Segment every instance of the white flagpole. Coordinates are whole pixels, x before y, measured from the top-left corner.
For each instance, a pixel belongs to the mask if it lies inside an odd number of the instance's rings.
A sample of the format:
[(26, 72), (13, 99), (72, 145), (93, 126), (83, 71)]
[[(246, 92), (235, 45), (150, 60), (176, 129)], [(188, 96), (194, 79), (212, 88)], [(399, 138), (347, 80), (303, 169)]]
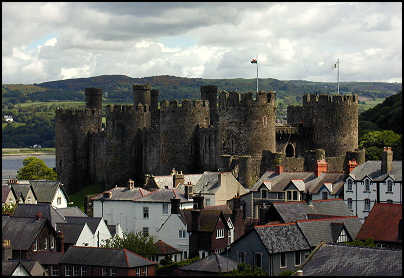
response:
[(337, 60), (337, 93), (339, 96), (339, 57)]
[(258, 55), (256, 61), (257, 61), (256, 65), (257, 63), (257, 94), (258, 92)]

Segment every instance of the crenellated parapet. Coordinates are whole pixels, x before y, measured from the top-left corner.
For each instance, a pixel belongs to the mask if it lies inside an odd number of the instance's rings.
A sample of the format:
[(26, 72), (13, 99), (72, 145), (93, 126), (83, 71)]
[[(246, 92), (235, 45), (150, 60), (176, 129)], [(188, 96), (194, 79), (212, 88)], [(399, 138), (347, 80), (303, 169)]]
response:
[[(250, 92), (246, 93), (231, 92), (223, 91), (219, 93), (219, 109), (224, 110), (238, 106), (254, 106), (271, 105), (275, 105), (276, 97), (276, 93), (272, 91), (268, 92), (261, 91), (257, 93)], [(255, 93), (255, 99), (253, 98)]]
[(316, 105), (318, 104), (323, 105), (344, 104), (350, 105), (353, 104), (358, 104), (358, 95), (339, 95), (311, 94), (307, 94), (303, 96), (303, 105), (311, 105), (309, 104)]

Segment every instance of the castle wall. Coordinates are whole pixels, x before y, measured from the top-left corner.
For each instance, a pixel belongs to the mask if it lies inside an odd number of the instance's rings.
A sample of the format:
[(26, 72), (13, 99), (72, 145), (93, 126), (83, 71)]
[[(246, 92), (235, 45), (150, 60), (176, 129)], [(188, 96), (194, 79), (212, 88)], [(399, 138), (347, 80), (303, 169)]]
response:
[(90, 133), (89, 136), (89, 176), (91, 184), (104, 184), (105, 176), (105, 155), (104, 157), (105, 151), (105, 132), (103, 131), (98, 133)]
[(298, 124), (303, 123), (304, 117), (304, 111), (303, 106), (297, 106), (289, 105), (287, 108), (287, 123), (290, 124)]
[(160, 172), (160, 129), (148, 129), (144, 131), (143, 144), (143, 156), (144, 172), (148, 174), (158, 175)]
[(199, 128), (207, 128), (210, 120), (209, 105), (208, 101), (200, 100), (195, 101), (183, 100), (181, 107), (177, 100), (169, 102), (164, 100), (160, 105), (160, 138), (161, 142), (160, 157), (160, 174), (169, 174), (172, 168), (181, 169), (185, 174), (199, 170), (199, 144), (197, 136)]
[(200, 164), (202, 169), (206, 170), (215, 171), (219, 168), (221, 164), (218, 157), (217, 143), (218, 139), (218, 133), (216, 128), (203, 128), (199, 129), (199, 133), (198, 137), (199, 141), (199, 150)]

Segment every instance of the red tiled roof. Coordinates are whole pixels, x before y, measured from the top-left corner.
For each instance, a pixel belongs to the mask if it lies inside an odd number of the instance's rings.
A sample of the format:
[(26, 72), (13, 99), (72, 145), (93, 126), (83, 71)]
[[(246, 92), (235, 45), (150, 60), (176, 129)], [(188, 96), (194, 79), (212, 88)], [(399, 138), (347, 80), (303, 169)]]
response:
[(180, 251), (164, 242), (165, 241), (160, 240), (156, 242), (155, 245), (158, 249), (158, 255), (166, 255), (179, 253), (182, 251)]
[(357, 236), (357, 239), (365, 240), (370, 238), (376, 241), (399, 242), (398, 238), (399, 224), (400, 219), (402, 219), (402, 204), (396, 204), (376, 203), (373, 207), (367, 218), (361, 228)]

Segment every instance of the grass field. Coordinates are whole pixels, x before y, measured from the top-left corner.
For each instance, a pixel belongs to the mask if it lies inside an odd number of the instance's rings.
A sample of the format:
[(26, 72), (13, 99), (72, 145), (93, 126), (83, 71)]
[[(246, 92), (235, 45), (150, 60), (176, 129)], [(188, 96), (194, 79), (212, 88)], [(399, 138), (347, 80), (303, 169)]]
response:
[(18, 104), (17, 107), (19, 106), (22, 108), (31, 106), (35, 105), (36, 106), (49, 106), (53, 105), (60, 106), (78, 106), (83, 105), (84, 107), (85, 103), (84, 102), (76, 101), (53, 101), (49, 102), (27, 102)]
[(78, 192), (69, 195), (69, 201), (74, 203), (68, 206), (75, 206), (79, 207), (84, 213), (84, 200), (85, 196), (90, 194), (99, 193), (103, 192), (104, 189), (99, 185), (88, 185)]
[(32, 154), (55, 154), (55, 148), (43, 148), (39, 149), (25, 148), (2, 148), (2, 155), (13, 155)]

